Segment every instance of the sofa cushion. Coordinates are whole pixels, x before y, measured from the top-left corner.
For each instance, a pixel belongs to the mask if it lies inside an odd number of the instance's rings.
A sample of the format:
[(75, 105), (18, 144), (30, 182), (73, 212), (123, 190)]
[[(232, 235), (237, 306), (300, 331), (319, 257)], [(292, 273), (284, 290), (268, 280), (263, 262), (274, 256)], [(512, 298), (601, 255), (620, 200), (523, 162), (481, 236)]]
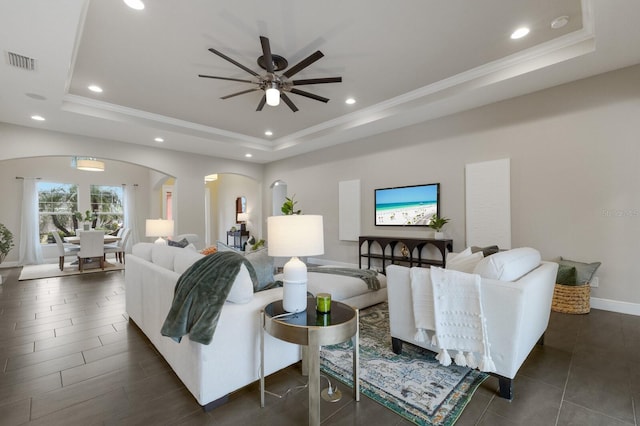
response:
[(145, 260), (151, 262), (152, 260), (152, 250), (155, 244), (151, 243), (137, 243), (132, 248), (132, 254)]
[(446, 269), (459, 271), (460, 272), (473, 273), (476, 266), (484, 257), (483, 252), (479, 251), (472, 254), (470, 250), (466, 250), (454, 256), (450, 257), (448, 256), (446, 263)]
[(168, 240), (167, 242), (169, 246), (183, 248), (187, 247), (189, 245), (189, 241), (185, 238), (181, 239), (183, 240), (178, 241)]
[(196, 261), (203, 257), (203, 255), (195, 251), (187, 250), (183, 250), (175, 253), (174, 262), (173, 268), (175, 272), (181, 275)]
[(577, 275), (576, 282), (579, 285), (590, 283), (597, 270), (601, 264), (601, 262), (586, 263), (567, 259), (560, 257), (558, 264), (561, 266), (572, 266), (576, 268)]
[(181, 249), (164, 245), (154, 244), (152, 251), (151, 261), (155, 264), (166, 269), (174, 270), (174, 258), (177, 250), (181, 250)]
[(515, 281), (540, 265), (541, 259), (539, 251), (535, 249), (527, 247), (523, 247), (497, 253), (487, 257), (478, 263), (473, 272), (484, 278), (506, 281)]

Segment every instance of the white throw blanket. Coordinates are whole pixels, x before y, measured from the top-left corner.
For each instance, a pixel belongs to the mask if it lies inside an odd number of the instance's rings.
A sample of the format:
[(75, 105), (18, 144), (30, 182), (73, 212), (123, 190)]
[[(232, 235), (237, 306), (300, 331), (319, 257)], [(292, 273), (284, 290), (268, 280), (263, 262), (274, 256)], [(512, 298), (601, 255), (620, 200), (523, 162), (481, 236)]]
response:
[[(418, 268), (411, 268), (411, 282), (415, 324), (417, 332), (414, 340), (424, 343), (427, 339), (427, 330), (435, 330), (431, 344), (441, 349), (437, 357), (441, 364), (447, 366), (452, 363), (448, 350), (457, 350), (454, 360), (457, 365), (478, 368), (482, 371), (495, 371), (495, 366), (491, 358), (486, 327), (486, 320), (482, 311), (479, 275), (432, 267), (430, 269)], [(481, 354), (482, 359), (479, 365), (474, 356), (474, 352)]]

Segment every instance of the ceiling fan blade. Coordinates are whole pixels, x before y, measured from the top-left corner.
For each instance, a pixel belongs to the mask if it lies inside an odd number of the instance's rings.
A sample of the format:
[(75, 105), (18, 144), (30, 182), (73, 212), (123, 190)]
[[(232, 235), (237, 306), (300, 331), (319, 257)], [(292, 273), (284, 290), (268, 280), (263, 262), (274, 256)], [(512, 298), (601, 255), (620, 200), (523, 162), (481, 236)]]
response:
[(305, 85), (315, 84), (332, 83), (338, 83), (342, 82), (342, 77), (332, 77), (328, 78), (322, 78), (308, 79), (292, 80), (291, 82), (294, 86)]
[(263, 96), (256, 109), (256, 111), (262, 111), (263, 108), (266, 102), (266, 95), (267, 94), (263, 95)]
[(322, 52), (318, 51), (310, 55), (306, 58), (301, 61), (282, 74), (288, 78), (289, 78), (310, 65), (324, 56)]
[(235, 93), (221, 97), (221, 99), (226, 99), (240, 95), (252, 92), (257, 90), (261, 90), (258, 88), (252, 88), (254, 89), (250, 89)]
[(290, 109), (294, 112), (298, 111), (298, 109), (296, 106), (285, 93), (281, 92), (280, 96), (283, 101), (290, 107)]
[(271, 52), (269, 39), (266, 37), (260, 36), (260, 39), (262, 47), (263, 55), (267, 72), (274, 73), (274, 66)]
[(259, 76), (259, 74), (245, 66), (241, 64), (229, 57), (222, 53), (212, 48), (207, 49), (213, 53), (230, 62), (238, 67), (255, 76)]
[(308, 92), (299, 90), (294, 88), (290, 90), (290, 92), (298, 95), (306, 97), (326, 103), (330, 100), (329, 99), (324, 97), (319, 96)]
[(253, 83), (255, 84), (256, 82), (250, 80), (240, 79), (225, 77), (214, 76), (206, 75), (199, 74), (198, 76), (204, 78), (218, 79), (225, 80), (241, 82), (249, 83)]

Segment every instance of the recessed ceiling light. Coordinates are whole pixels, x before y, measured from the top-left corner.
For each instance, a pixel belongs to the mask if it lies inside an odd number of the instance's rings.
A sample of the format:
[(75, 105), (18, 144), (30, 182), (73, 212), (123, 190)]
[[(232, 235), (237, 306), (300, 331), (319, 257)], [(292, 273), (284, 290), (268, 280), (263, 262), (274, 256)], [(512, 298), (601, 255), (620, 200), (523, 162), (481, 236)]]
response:
[(103, 90), (100, 86), (94, 85), (89, 85), (88, 88), (91, 91), (97, 93), (102, 93), (103, 91)]
[(143, 2), (140, 0), (124, 0), (124, 3), (129, 7), (136, 10), (143, 10), (145, 6)]
[(248, 153), (246, 154), (245, 155), (246, 158), (251, 158), (252, 156), (252, 154)]
[(263, 133), (267, 136), (272, 136), (273, 134), (273, 132), (269, 130), (268, 130)]
[(164, 139), (160, 137), (156, 137), (154, 140), (155, 141), (160, 143), (165, 141), (164, 140)]
[(521, 27), (517, 29), (511, 34), (511, 39), (519, 39), (526, 36), (530, 31), (530, 29), (526, 27)]
[(351, 105), (356, 103), (356, 100), (353, 98), (349, 98), (345, 100), (345, 103)]
[(45, 118), (39, 115), (33, 115), (32, 114), (31, 119), (38, 121), (45, 121)]
[(564, 27), (569, 21), (569, 17), (567, 16), (562, 16), (555, 18), (551, 23), (551, 28), (556, 29), (558, 29)]

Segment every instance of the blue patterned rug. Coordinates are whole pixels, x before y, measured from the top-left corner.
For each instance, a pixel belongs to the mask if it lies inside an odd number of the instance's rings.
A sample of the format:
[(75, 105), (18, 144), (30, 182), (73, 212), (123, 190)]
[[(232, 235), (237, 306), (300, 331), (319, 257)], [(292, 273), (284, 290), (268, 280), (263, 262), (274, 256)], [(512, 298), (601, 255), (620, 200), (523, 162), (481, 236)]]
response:
[[(449, 426), (454, 424), (477, 388), (489, 376), (485, 373), (454, 365), (443, 368), (435, 358), (435, 353), (404, 343), (402, 355), (392, 353), (387, 302), (360, 311), (360, 366), (361, 392), (365, 395), (417, 425), (436, 425)], [(352, 351), (350, 341), (342, 344), (323, 347), (321, 351), (321, 371), (334, 377), (352, 387)]]

